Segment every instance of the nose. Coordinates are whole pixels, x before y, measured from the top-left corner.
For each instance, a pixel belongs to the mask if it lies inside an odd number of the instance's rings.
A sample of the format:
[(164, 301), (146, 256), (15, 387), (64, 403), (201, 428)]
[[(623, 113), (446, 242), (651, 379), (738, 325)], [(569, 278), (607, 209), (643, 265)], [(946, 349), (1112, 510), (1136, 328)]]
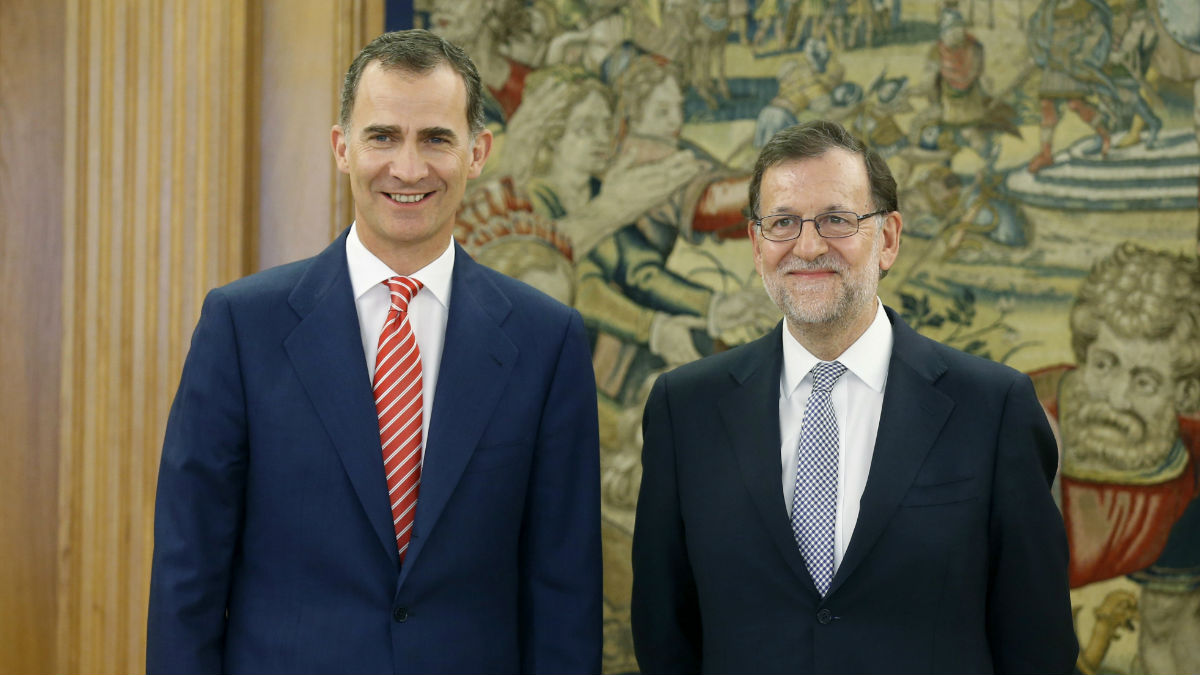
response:
[(1131, 409), (1132, 403), (1132, 375), (1122, 370), (1110, 374), (1101, 385), (1101, 391), (1106, 391), (1109, 404), (1113, 409), (1120, 411), (1127, 411)]
[(793, 242), (793, 255), (808, 261), (814, 260), (828, 251), (828, 245), (825, 239), (819, 235), (814, 221), (803, 222), (800, 234)]
[(672, 108), (667, 116), (669, 125), (678, 131), (682, 127), (684, 122), (682, 105), (677, 108)]
[(407, 184), (414, 184), (425, 178), (429, 173), (428, 163), (415, 143), (406, 142), (401, 144), (396, 148), (389, 164), (390, 175), (395, 178)]

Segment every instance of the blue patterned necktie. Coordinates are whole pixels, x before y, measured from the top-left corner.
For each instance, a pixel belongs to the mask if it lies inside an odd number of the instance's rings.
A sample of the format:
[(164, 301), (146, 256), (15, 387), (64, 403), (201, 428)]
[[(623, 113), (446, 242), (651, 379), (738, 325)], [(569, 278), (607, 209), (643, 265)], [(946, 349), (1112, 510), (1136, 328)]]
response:
[(798, 462), (791, 516), (792, 529), (813, 581), (822, 598), (826, 595), (834, 573), (834, 554), (839, 455), (838, 428), (830, 397), (833, 386), (847, 368), (837, 361), (819, 363), (812, 368), (813, 388), (805, 407), (798, 450)]

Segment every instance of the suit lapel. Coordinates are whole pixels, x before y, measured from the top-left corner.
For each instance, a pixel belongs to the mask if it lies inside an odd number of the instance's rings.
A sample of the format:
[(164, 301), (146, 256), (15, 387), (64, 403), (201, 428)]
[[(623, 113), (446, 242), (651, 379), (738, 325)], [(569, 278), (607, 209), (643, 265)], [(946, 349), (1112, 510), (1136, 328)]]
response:
[(813, 584), (797, 545), (787, 517), (781, 484), (779, 414), (779, 392), (782, 363), (782, 321), (773, 331), (743, 349), (740, 358), (729, 367), (734, 386), (719, 399), (719, 409), (743, 479), (771, 539), (794, 572), (815, 592)]
[(360, 335), (358, 318), (346, 260), (345, 245), (344, 234), (316, 257), (289, 297), (289, 301), (300, 316), (300, 321), (284, 342), (284, 347), (300, 380), (329, 435), (371, 525), (388, 555), (398, 560), (384, 477), (376, 411)]
[(480, 267), (460, 248), (456, 248), (445, 339), (428, 434), (412, 541), (406, 557), (401, 583), (422, 551), (424, 544), (451, 496), (508, 382), (518, 350), (501, 326), (511, 310), (511, 301), (481, 272)]
[(954, 407), (954, 402), (933, 385), (946, 369), (944, 361), (933, 351), (929, 342), (910, 328), (889, 308), (887, 314), (893, 325), (893, 350), (876, 442), (867, 481), (860, 504), (859, 516), (846, 553), (831, 584), (830, 593), (835, 591), (866, 556), (885, 528), (914, 478)]

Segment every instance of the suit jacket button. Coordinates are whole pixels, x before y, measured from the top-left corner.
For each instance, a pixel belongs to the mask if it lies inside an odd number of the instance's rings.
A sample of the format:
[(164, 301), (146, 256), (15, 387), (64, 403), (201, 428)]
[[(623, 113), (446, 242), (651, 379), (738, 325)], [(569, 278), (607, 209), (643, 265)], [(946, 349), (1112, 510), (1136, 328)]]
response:
[(408, 613), (407, 608), (403, 607), (394, 608), (393, 617), (396, 622), (405, 622), (408, 617)]
[(832, 622), (833, 618), (832, 612), (828, 609), (822, 609), (818, 611), (816, 616), (817, 620), (824, 625)]

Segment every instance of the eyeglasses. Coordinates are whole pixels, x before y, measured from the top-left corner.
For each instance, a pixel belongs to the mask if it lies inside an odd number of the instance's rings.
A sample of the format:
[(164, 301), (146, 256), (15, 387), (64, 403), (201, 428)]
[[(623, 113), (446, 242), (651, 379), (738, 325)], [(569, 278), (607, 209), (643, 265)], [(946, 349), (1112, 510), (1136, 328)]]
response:
[(813, 222), (819, 235), (824, 238), (842, 238), (851, 236), (859, 231), (861, 221), (871, 217), (886, 214), (886, 209), (862, 215), (849, 211), (833, 211), (817, 215), (811, 219), (789, 214), (777, 214), (754, 219), (764, 238), (777, 242), (793, 240), (801, 235), (804, 222)]

